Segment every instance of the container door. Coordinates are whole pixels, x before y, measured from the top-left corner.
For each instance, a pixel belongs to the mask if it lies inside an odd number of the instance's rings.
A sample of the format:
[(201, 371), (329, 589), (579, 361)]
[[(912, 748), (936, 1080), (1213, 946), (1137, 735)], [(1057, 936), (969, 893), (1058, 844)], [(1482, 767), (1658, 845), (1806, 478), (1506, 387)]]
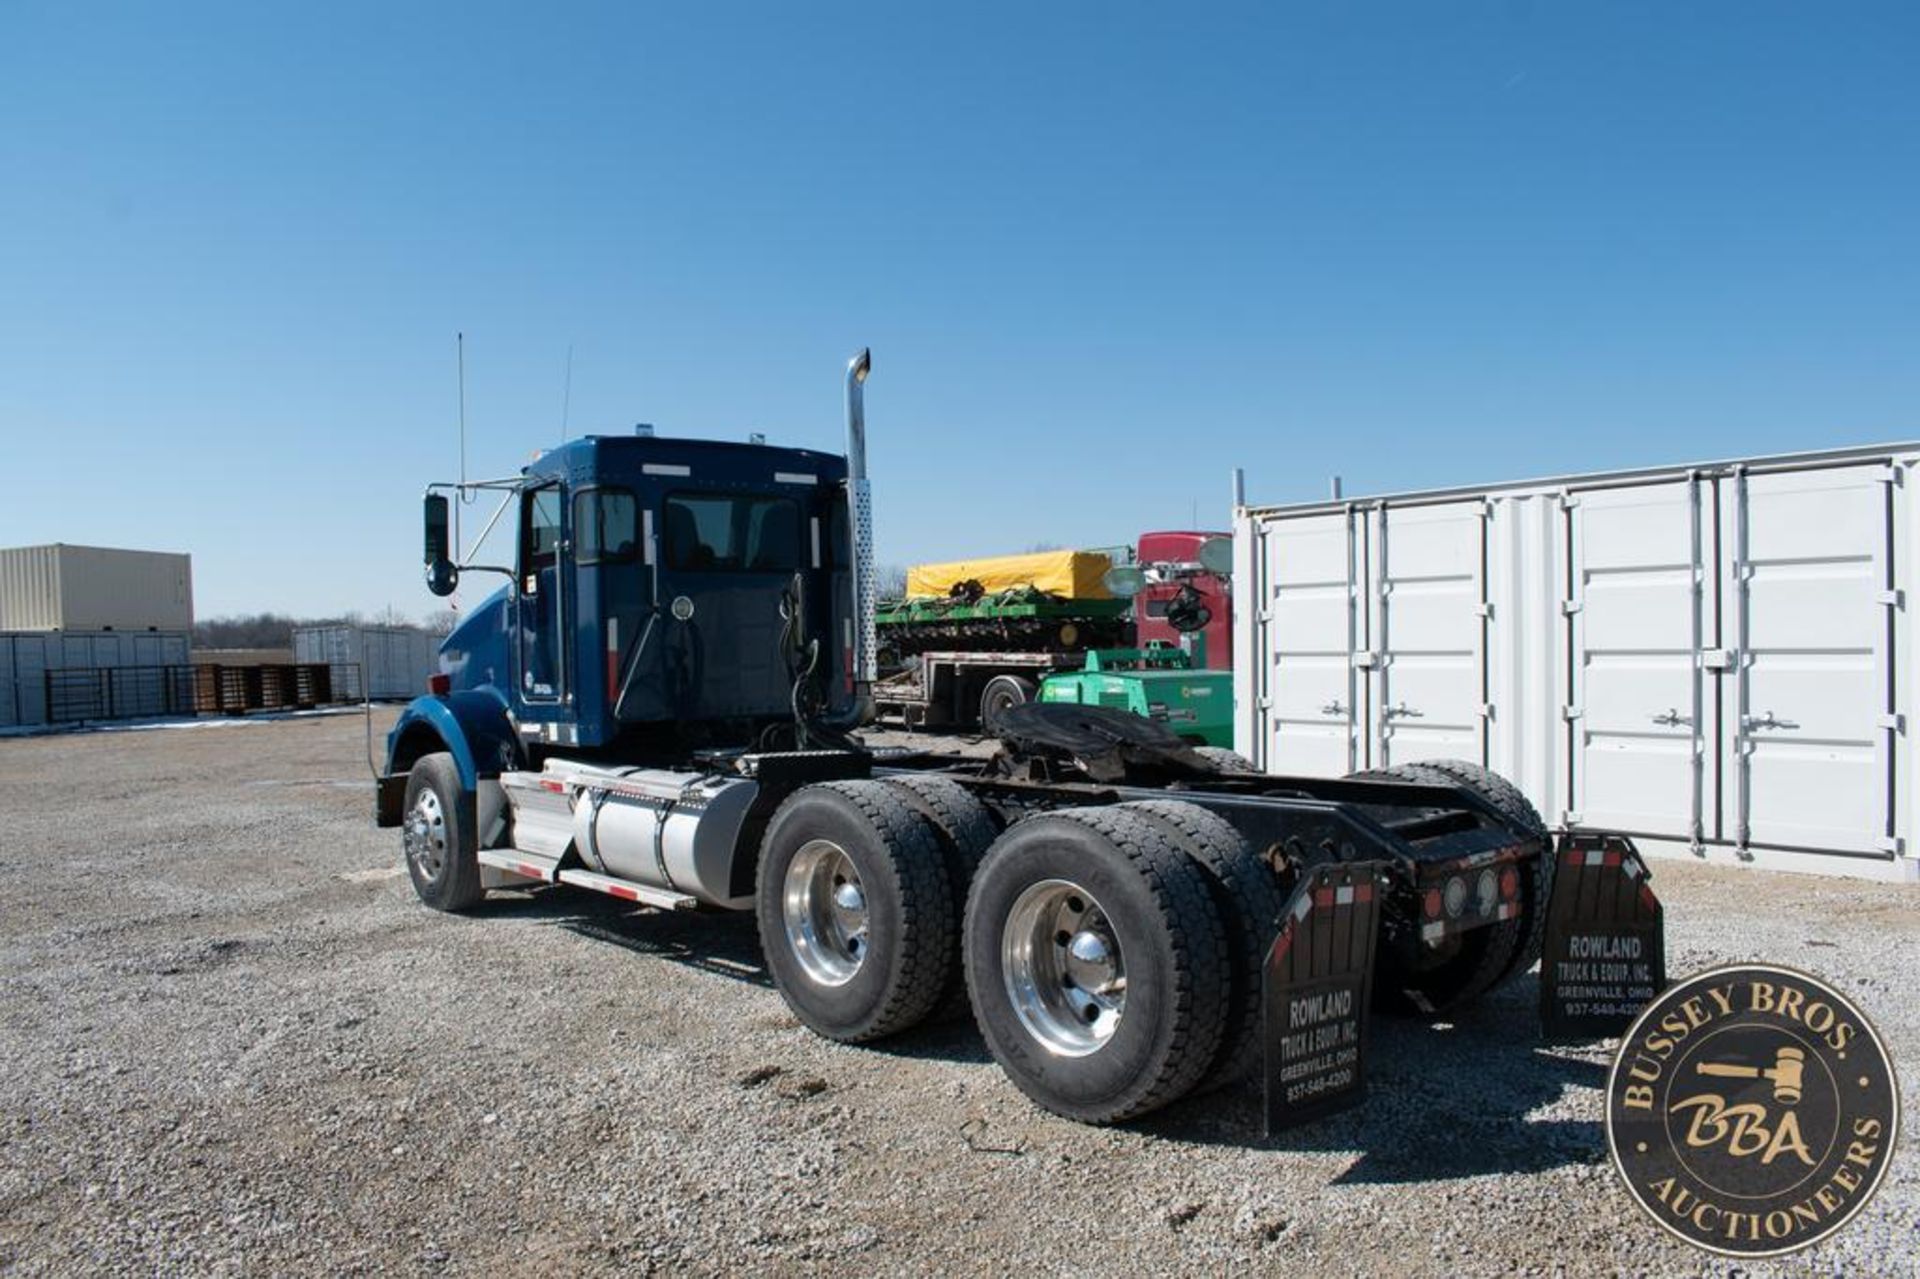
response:
[(1725, 484), (1737, 495), (1724, 512), (1733, 551), (1723, 589), (1733, 604), (1737, 654), (1725, 724), (1733, 745), (1730, 832), (1737, 843), (1883, 854), (1894, 851), (1891, 739), (1895, 729), (1895, 686), (1889, 659), (1895, 602), (1892, 586), (1892, 471), (1884, 465), (1737, 476)]
[(19, 724), (37, 725), (47, 723), (46, 687), (45, 674), (49, 666), (50, 649), (56, 660), (62, 642), (59, 637), (22, 635), (14, 637), (14, 673), (16, 697), (20, 707)]
[(1357, 726), (1363, 721), (1357, 701), (1364, 693), (1353, 659), (1364, 647), (1360, 565), (1364, 556), (1365, 525), (1359, 513), (1342, 512), (1268, 521), (1258, 529), (1269, 590), (1260, 619), (1265, 642), (1258, 656), (1264, 666), (1254, 691), (1260, 703), (1265, 734), (1264, 768), (1271, 773), (1338, 777), (1359, 767)]
[(13, 637), (0, 635), (0, 726), (15, 726), (24, 723), (21, 696), (16, 680)]
[(1567, 824), (1692, 841), (1700, 840), (1707, 775), (1702, 648), (1712, 633), (1705, 590), (1701, 481), (1691, 479), (1624, 488), (1575, 492), (1567, 500), (1568, 571), (1562, 609), (1566, 619), (1571, 701), (1563, 709), (1570, 745), (1570, 791), (1576, 811), (1562, 815)]
[(1372, 651), (1364, 658), (1372, 668), (1372, 768), (1439, 758), (1485, 761), (1485, 713), (1488, 701), (1486, 651), (1486, 503), (1476, 500), (1432, 505), (1378, 508), (1372, 515), (1371, 582), (1374, 617)]

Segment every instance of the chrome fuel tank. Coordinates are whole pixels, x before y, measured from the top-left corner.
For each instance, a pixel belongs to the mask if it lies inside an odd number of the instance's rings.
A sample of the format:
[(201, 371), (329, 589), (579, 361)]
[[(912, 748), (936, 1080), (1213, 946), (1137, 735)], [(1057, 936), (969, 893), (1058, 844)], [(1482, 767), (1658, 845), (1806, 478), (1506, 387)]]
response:
[(566, 776), (572, 796), (572, 831), (574, 844), (586, 865), (602, 873), (694, 897), (705, 904), (733, 909), (750, 908), (751, 892), (737, 898), (730, 893), (736, 842), (759, 785), (751, 780), (658, 769), (619, 769), (552, 761), (545, 772)]

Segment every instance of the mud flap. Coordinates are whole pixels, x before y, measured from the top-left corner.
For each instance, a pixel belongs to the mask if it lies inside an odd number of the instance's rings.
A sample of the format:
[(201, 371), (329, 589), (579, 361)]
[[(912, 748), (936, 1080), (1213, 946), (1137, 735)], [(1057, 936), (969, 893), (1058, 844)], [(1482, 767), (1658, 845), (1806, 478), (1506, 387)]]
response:
[(1540, 980), (1540, 1013), (1544, 1035), (1550, 1039), (1588, 1039), (1621, 1034), (1666, 985), (1663, 910), (1650, 885), (1651, 874), (1629, 838), (1600, 832), (1563, 834), (1554, 853), (1558, 861), (1545, 929)]
[(1307, 872), (1293, 894), (1266, 963), (1263, 983), (1264, 1115), (1267, 1134), (1354, 1105), (1364, 1097), (1364, 1051), (1381, 907), (1387, 882), (1387, 862), (1327, 864)]

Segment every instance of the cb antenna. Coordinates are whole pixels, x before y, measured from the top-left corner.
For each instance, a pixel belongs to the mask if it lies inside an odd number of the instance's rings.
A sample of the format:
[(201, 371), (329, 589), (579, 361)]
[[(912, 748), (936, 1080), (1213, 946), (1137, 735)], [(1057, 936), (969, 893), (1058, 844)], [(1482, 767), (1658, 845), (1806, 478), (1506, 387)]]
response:
[(466, 485), (467, 476), (465, 378), (464, 367), (464, 332), (456, 332), (457, 360), (459, 457), (459, 471), (460, 497), (463, 502), (467, 500)]

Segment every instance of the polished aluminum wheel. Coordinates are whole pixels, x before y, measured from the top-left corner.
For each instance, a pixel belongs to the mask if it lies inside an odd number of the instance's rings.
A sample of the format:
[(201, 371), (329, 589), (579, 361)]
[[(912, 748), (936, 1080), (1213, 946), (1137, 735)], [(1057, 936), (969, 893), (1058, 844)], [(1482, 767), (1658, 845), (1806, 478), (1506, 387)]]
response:
[(1126, 981), (1122, 950), (1106, 914), (1090, 893), (1070, 881), (1049, 878), (1029, 886), (1012, 904), (1001, 936), (1001, 969), (1006, 990), (1016, 1014), (1029, 1033), (1050, 1052), (1078, 1058), (1098, 1051), (1116, 1032), (1124, 1012)]
[(437, 793), (429, 786), (421, 790), (406, 820), (403, 836), (405, 854), (423, 879), (430, 881), (437, 879), (444, 865), (448, 848), (446, 816)]
[(782, 897), (782, 914), (788, 944), (809, 978), (823, 985), (836, 986), (846, 983), (857, 973), (868, 952), (868, 914), (865, 890), (850, 858), (840, 846), (826, 840), (811, 840), (797, 851), (786, 873)]

